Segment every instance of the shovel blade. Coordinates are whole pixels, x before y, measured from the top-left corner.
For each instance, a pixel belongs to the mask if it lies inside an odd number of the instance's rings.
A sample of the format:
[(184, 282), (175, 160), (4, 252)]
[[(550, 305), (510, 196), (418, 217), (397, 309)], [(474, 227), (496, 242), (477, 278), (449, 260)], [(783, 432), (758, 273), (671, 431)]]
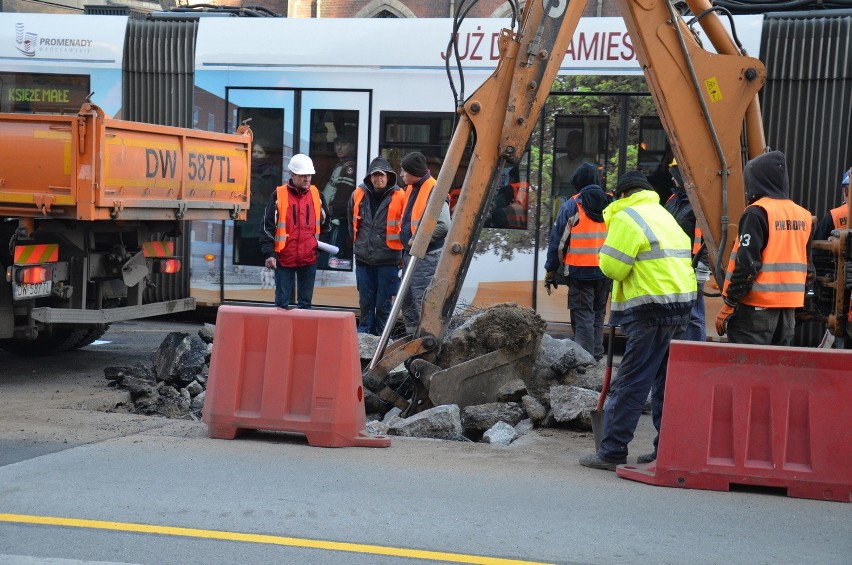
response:
[(594, 410), (590, 412), (591, 419), (592, 431), (593, 433), (596, 452), (599, 448), (603, 437), (604, 427), (604, 410)]

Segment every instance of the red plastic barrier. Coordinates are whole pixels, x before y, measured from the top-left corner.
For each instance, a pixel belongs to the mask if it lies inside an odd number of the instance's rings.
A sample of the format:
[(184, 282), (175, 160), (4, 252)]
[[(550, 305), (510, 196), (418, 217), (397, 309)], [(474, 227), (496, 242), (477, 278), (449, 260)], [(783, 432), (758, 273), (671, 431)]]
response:
[(218, 313), (203, 416), (210, 437), (232, 439), (248, 428), (303, 433), (311, 446), (338, 447), (354, 446), (385, 447), (390, 446), (390, 437), (367, 435), (363, 392), (354, 316), (350, 313), (235, 306), (220, 306)]
[(788, 496), (849, 502), (852, 498), (852, 351), (719, 344), (673, 341), (670, 353), (657, 461), (646, 465), (620, 465), (616, 471), (619, 476), (653, 485), (727, 491), (732, 484), (785, 488)]

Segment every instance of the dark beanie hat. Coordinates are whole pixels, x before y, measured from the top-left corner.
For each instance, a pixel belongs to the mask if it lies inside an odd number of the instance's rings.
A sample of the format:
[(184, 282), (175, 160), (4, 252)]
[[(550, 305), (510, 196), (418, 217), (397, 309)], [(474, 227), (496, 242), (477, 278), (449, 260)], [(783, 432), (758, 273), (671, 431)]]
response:
[(426, 160), (424, 155), (419, 152), (413, 152), (406, 155), (401, 161), (401, 166), (403, 170), (414, 176), (419, 178), (425, 176), (427, 171), (426, 166)]
[(636, 189), (643, 190), (653, 190), (653, 188), (645, 176), (641, 171), (634, 170), (627, 172), (620, 177), (614, 190), (614, 194), (618, 195), (628, 191)]

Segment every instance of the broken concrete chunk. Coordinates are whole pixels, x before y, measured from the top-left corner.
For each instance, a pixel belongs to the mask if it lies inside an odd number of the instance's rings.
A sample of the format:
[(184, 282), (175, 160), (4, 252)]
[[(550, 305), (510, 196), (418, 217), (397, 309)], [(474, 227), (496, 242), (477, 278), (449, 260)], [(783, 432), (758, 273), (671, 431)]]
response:
[(194, 380), (202, 373), (207, 362), (207, 345), (197, 336), (190, 336), (182, 331), (169, 333), (159, 347), (154, 353), (152, 358), (154, 373), (157, 379), (182, 388)]
[(547, 410), (540, 402), (530, 395), (525, 395), (521, 400), (521, 405), (528, 417), (535, 423), (541, 422), (547, 414)]
[(505, 384), (498, 389), (496, 398), (498, 402), (520, 402), (523, 396), (527, 394), (526, 384), (520, 379), (515, 379)]
[(590, 429), (591, 425), (590, 413), (595, 409), (597, 403), (598, 395), (595, 391), (572, 386), (556, 385), (551, 388), (551, 405), (555, 419), (560, 422), (574, 422), (584, 429)]
[(462, 426), (465, 434), (469, 437), (474, 437), (489, 429), (497, 422), (507, 422), (511, 427), (515, 425), (523, 419), (524, 415), (522, 407), (518, 403), (512, 402), (507, 403), (491, 403), (465, 407), (462, 411), (461, 416)]
[(502, 421), (495, 424), (483, 434), (482, 442), (503, 446), (507, 446), (519, 437), (514, 427)]
[(462, 439), (462, 427), (459, 407), (455, 405), (442, 405), (424, 411), (411, 417), (399, 421), (388, 427), (387, 435), (398, 436), (456, 440)]
[(518, 423), (514, 428), (519, 437), (527, 433), (528, 433), (534, 429), (534, 425), (533, 421), (529, 418), (527, 418)]
[(214, 340), (215, 325), (207, 323), (206, 322), (198, 332), (198, 336), (204, 343), (208, 344), (212, 344)]

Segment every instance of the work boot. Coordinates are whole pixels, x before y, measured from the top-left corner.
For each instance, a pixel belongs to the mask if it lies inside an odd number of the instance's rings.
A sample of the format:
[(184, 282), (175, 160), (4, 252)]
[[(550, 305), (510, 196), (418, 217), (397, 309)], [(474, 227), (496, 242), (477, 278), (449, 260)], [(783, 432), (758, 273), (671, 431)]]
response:
[(637, 457), (637, 464), (647, 464), (652, 462), (656, 460), (657, 456), (656, 450), (655, 452), (644, 454)]
[(601, 458), (595, 453), (582, 456), (579, 460), (579, 463), (584, 466), (591, 468), (604, 470), (615, 471), (618, 465), (626, 463), (626, 459), (619, 461), (609, 461)]

